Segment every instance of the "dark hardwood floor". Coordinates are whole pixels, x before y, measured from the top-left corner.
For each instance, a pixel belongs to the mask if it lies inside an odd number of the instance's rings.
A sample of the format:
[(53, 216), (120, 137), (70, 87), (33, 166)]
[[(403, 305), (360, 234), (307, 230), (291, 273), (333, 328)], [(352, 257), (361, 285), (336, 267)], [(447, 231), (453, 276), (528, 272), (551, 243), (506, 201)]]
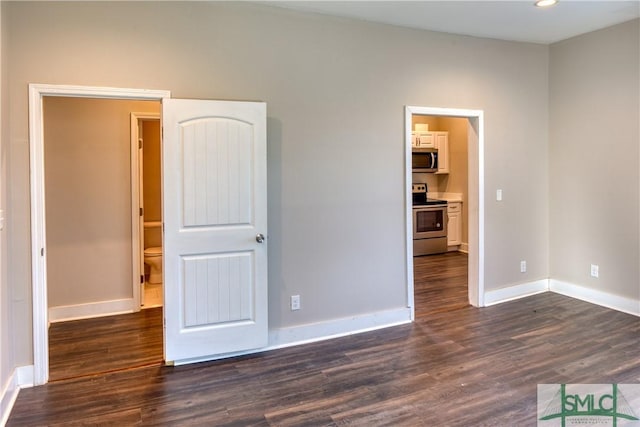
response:
[(162, 307), (141, 310), (137, 313), (57, 323), (52, 324), (49, 329), (49, 358), (50, 382), (77, 377), (115, 371), (154, 364), (158, 365), (163, 364)]
[[(20, 391), (8, 426), (119, 425), (279, 426), (536, 426), (536, 392), (538, 383), (640, 383), (640, 319), (550, 292), (482, 309), (468, 306), (462, 278), (466, 257), (457, 253), (416, 259), (416, 275), (424, 278), (425, 283), (416, 286), (417, 319), (414, 323), (331, 340), (226, 360), (179, 367), (152, 366), (62, 381)], [(439, 271), (434, 277), (433, 264), (439, 261)]]
[(437, 313), (455, 310), (469, 306), (468, 293), (468, 258), (466, 254), (459, 252), (450, 252), (445, 254), (414, 257), (414, 282), (415, 316), (417, 320)]

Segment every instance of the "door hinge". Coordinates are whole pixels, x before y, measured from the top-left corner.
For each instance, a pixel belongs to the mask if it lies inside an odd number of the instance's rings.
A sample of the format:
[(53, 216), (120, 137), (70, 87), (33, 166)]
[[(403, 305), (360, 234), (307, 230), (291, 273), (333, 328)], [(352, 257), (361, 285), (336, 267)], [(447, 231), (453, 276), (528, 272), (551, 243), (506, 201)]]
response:
[(141, 149), (143, 148), (143, 140), (144, 139), (140, 138), (138, 140), (138, 148)]
[(144, 282), (144, 275), (140, 275), (140, 283), (143, 284)]
[(40, 250), (41, 253), (41, 256), (44, 256), (44, 248), (41, 248), (41, 252)]
[(139, 216), (143, 216), (143, 208), (141, 208), (143, 207), (139, 208)]

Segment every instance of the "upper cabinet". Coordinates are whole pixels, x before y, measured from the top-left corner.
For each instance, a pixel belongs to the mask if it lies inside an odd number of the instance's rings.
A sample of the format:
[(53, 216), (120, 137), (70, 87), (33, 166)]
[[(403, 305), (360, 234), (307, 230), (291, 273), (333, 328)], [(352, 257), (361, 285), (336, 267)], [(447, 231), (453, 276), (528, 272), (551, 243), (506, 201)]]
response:
[(412, 131), (412, 148), (437, 148), (435, 138), (435, 132), (423, 131)]
[(428, 132), (433, 134), (433, 138), (435, 142), (435, 147), (438, 153), (438, 167), (437, 174), (448, 174), (450, 170), (449, 150), (448, 133), (447, 131), (436, 131), (432, 132)]

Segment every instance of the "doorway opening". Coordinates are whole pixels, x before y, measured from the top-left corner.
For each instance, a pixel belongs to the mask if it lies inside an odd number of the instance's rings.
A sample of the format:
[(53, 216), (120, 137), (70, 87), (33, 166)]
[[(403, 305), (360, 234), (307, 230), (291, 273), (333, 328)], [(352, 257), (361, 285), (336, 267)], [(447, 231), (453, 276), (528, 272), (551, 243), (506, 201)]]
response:
[[(481, 308), (484, 304), (484, 199), (483, 195), (484, 183), (483, 156), (484, 147), (483, 128), (483, 112), (479, 110), (469, 110), (409, 106), (405, 108), (406, 210), (406, 241), (408, 289), (407, 298), (413, 321), (416, 315), (416, 292), (415, 279), (428, 280), (421, 270), (427, 269), (432, 274), (442, 262), (442, 272), (446, 271), (445, 266), (454, 266), (453, 274), (460, 281), (460, 268), (466, 268), (466, 298), (471, 305)], [(447, 228), (447, 249), (453, 252), (440, 251), (442, 255), (430, 255), (414, 260), (414, 233), (413, 186), (416, 182), (423, 185), (416, 190), (428, 189), (429, 198), (448, 200), (448, 216), (442, 228)], [(422, 134), (424, 140), (422, 150), (435, 153), (438, 164), (426, 173), (422, 171), (414, 173), (412, 158), (414, 148), (421, 143), (415, 141), (415, 136)], [(462, 138), (453, 149), (448, 141), (449, 129), (454, 130), (458, 138)], [(460, 160), (460, 156), (466, 156), (466, 169)], [(458, 156), (452, 170), (452, 155)]]
[[(134, 263), (139, 264), (140, 284), (140, 305), (142, 309), (161, 307), (163, 300), (163, 260), (161, 159), (161, 126), (159, 113), (131, 113), (131, 138), (132, 162), (137, 160), (138, 167), (137, 179), (132, 179), (131, 183), (132, 187), (137, 186), (139, 212), (132, 211), (132, 223), (138, 221), (139, 252), (134, 255)], [(132, 194), (135, 194), (136, 188), (132, 188)]]
[[(160, 342), (165, 364), (181, 364), (213, 359), (253, 351), (266, 347), (268, 342), (267, 230), (266, 151), (266, 103), (256, 102), (171, 99), (169, 91), (158, 91), (71, 86), (29, 85), (30, 168), (31, 172), (31, 206), (34, 385), (45, 384), (49, 378), (49, 326), (47, 258), (49, 253), (45, 216), (45, 172), (43, 102), (45, 97), (124, 100), (162, 101), (162, 202), (163, 300)], [(130, 183), (124, 193), (131, 193), (129, 209), (130, 227), (125, 234), (131, 246), (128, 252), (131, 273), (127, 295), (119, 300), (127, 313), (146, 313), (154, 310), (140, 310), (140, 245), (139, 232), (141, 212), (130, 208), (139, 202), (138, 186)], [(138, 161), (129, 161), (131, 169), (139, 169)], [(83, 209), (82, 203), (69, 208)], [(132, 171), (130, 177), (139, 176)]]
[[(56, 186), (45, 186), (50, 170), (45, 174), (45, 99), (54, 98), (96, 100), (153, 101), (157, 103), (170, 96), (168, 91), (46, 85), (29, 85), (29, 111), (31, 186), (32, 281), (33, 293), (34, 384), (39, 385), (49, 381), (49, 327), (51, 321), (75, 318), (92, 317), (96, 313), (133, 313), (140, 310), (140, 266), (132, 260), (139, 259), (140, 248), (138, 221), (118, 218), (120, 230), (128, 230), (117, 235), (122, 238), (116, 243), (100, 238), (100, 233), (105, 230), (106, 222), (111, 221), (111, 210), (90, 214), (85, 211), (94, 203), (84, 203), (81, 197), (66, 205), (63, 199), (73, 191), (62, 191), (62, 200), (51, 201), (52, 191)], [(128, 261), (121, 261), (119, 265), (129, 264), (116, 274), (127, 276), (124, 280), (112, 280), (122, 287), (106, 298), (103, 289), (92, 289), (93, 281), (108, 283), (113, 279), (103, 277), (111, 272), (108, 267), (100, 268), (117, 252), (128, 254)], [(94, 183), (100, 183), (101, 175), (91, 168), (91, 161), (86, 162), (76, 159), (76, 177), (62, 165), (58, 175), (66, 178), (68, 183), (87, 184), (78, 181), (92, 181), (84, 177), (91, 175)], [(73, 134), (74, 138), (80, 137), (75, 148), (71, 150), (73, 155), (93, 154), (99, 165), (118, 156), (108, 150), (105, 158), (90, 150), (90, 142), (99, 140), (99, 134), (89, 134), (83, 135)], [(55, 295), (57, 289), (50, 289), (49, 282), (56, 274), (78, 274), (81, 268), (88, 280), (70, 280), (76, 288), (71, 290), (63, 290)], [(78, 251), (78, 244), (87, 238), (70, 219), (71, 213), (78, 215), (102, 247)], [(86, 185), (75, 192), (73, 196), (114, 196), (115, 189), (104, 190)], [(65, 223), (54, 238), (49, 216), (58, 202), (63, 202), (59, 210), (58, 219)], [(95, 253), (94, 264), (86, 264), (64, 252), (75, 245), (76, 253)], [(118, 170), (130, 178), (136, 176), (138, 164), (131, 159), (124, 164), (119, 163)], [(128, 218), (132, 218), (132, 207), (126, 196), (124, 201), (120, 198), (113, 202), (113, 207), (129, 206)], [(126, 124), (125, 141), (127, 158), (129, 158), (129, 110), (125, 116)], [(89, 117), (88, 121), (100, 122), (100, 114)], [(131, 191), (130, 200), (138, 200), (137, 191)], [(57, 255), (63, 262), (52, 262)], [(127, 188), (136, 188), (127, 180)], [(110, 246), (118, 246), (119, 250), (111, 250)], [(70, 264), (70, 268), (63, 269), (65, 263)]]

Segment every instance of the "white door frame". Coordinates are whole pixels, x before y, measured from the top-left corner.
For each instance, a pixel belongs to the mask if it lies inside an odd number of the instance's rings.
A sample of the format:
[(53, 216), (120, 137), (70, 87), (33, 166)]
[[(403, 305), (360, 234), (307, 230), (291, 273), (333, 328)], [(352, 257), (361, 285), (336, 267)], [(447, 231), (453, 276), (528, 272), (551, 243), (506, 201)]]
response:
[(407, 305), (411, 311), (411, 320), (415, 319), (413, 252), (412, 180), (412, 147), (411, 143), (412, 115), (422, 115), (466, 118), (469, 122), (468, 145), (468, 162), (469, 166), (468, 191), (468, 227), (469, 251), (468, 290), (469, 302), (475, 307), (484, 307), (484, 123), (482, 110), (473, 110), (431, 107), (405, 106), (405, 165), (406, 235), (407, 276)]
[(144, 258), (143, 235), (144, 226), (143, 221), (143, 217), (136, 208), (142, 206), (143, 190), (142, 184), (143, 182), (142, 176), (143, 172), (142, 165), (142, 161), (144, 154), (140, 142), (140, 134), (139, 125), (144, 121), (160, 121), (161, 117), (160, 113), (148, 113), (132, 112), (130, 115), (130, 130), (131, 134), (130, 138), (131, 152), (131, 190), (132, 216), (131, 220), (132, 236), (139, 236), (132, 239), (132, 275), (134, 311), (139, 311), (143, 302), (143, 295), (142, 291), (144, 283), (141, 277), (144, 273), (143, 268)]
[(161, 101), (166, 98), (170, 98), (170, 91), (162, 90), (129, 89), (117, 88), (61, 85), (29, 84), (29, 127), (30, 149), (30, 180), (32, 276), (33, 347), (34, 371), (34, 384), (39, 385), (47, 383), (49, 375), (48, 340), (47, 268), (45, 206), (44, 147), (43, 122), (43, 96), (50, 96), (114, 99), (139, 100), (150, 100)]

